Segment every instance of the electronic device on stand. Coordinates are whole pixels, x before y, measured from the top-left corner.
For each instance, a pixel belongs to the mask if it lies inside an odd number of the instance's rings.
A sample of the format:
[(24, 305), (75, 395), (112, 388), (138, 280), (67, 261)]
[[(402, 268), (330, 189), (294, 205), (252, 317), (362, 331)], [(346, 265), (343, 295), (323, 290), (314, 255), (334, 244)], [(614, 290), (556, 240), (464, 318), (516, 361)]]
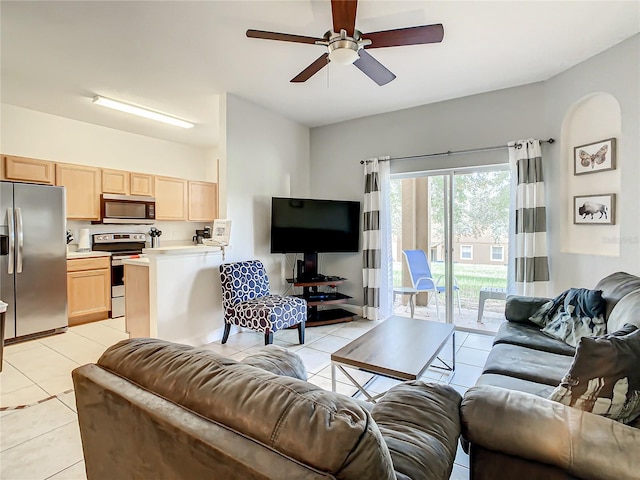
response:
[(350, 296), (337, 292), (337, 286), (345, 282), (347, 278), (323, 275), (318, 270), (318, 253), (355, 253), (359, 251), (360, 225), (360, 202), (350, 201), (273, 197), (272, 202), (271, 231), (271, 253), (303, 253), (303, 259), (296, 262), (296, 278), (286, 279), (296, 287), (302, 287), (303, 293), (299, 296), (307, 301), (308, 312), (307, 326), (312, 326), (351, 321), (356, 314), (340, 308), (323, 309), (327, 305), (347, 304)]

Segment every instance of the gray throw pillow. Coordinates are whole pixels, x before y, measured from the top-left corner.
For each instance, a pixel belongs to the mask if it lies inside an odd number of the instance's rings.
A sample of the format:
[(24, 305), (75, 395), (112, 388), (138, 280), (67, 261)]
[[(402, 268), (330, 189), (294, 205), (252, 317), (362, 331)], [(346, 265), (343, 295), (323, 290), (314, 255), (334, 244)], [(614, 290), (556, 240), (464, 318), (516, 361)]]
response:
[(593, 338), (585, 337), (580, 340), (572, 365), (560, 384), (548, 398), (552, 400), (628, 424), (640, 415), (640, 346), (640, 332), (635, 325), (626, 324), (622, 329), (611, 334)]

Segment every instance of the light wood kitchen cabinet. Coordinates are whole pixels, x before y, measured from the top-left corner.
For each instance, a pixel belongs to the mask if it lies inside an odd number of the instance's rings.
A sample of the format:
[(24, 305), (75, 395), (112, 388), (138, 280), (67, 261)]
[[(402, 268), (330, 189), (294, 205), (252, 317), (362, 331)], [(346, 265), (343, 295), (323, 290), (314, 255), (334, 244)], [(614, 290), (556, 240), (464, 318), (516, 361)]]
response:
[(101, 175), (102, 181), (102, 193), (116, 194), (125, 195), (129, 195), (130, 179), (130, 173), (125, 171), (105, 169), (102, 169)]
[(2, 156), (3, 169), (2, 167), (3, 174), (2, 178), (11, 181), (15, 181), (35, 183), (53, 185), (55, 180), (55, 163), (50, 161), (41, 160), (15, 156)]
[(214, 183), (189, 181), (188, 184), (189, 193), (188, 198), (188, 221), (199, 221), (210, 222), (217, 218), (217, 184)]
[(156, 176), (154, 184), (156, 203), (156, 220), (174, 220), (183, 221), (187, 220), (187, 180), (168, 177), (164, 177)]
[(56, 166), (56, 185), (66, 187), (66, 207), (68, 219), (77, 219), (98, 220), (100, 215), (101, 170), (99, 168), (69, 164), (58, 164)]
[(147, 196), (154, 197), (154, 176), (152, 175), (132, 172), (130, 174), (130, 194), (133, 195)]
[(111, 307), (111, 282), (110, 261), (109, 257), (98, 257), (96, 258), (84, 258), (67, 260), (67, 302), (68, 318), (70, 326), (108, 318)]

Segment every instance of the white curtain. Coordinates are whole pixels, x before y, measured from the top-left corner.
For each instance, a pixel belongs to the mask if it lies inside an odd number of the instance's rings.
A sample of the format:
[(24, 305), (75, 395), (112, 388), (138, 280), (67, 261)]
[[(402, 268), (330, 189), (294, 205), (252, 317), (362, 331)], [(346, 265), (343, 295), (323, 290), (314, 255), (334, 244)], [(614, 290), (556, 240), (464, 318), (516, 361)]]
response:
[(510, 256), (510, 293), (529, 296), (548, 297), (549, 279), (549, 267), (547, 249), (547, 239), (545, 193), (540, 140), (529, 139), (509, 142), (509, 157), (513, 180), (510, 249), (513, 253)]
[(364, 201), (363, 224), (363, 280), (364, 296), (363, 317), (373, 320), (380, 320), (385, 319), (392, 315), (392, 269), (390, 195), (390, 174), (389, 157), (377, 157), (364, 162)]

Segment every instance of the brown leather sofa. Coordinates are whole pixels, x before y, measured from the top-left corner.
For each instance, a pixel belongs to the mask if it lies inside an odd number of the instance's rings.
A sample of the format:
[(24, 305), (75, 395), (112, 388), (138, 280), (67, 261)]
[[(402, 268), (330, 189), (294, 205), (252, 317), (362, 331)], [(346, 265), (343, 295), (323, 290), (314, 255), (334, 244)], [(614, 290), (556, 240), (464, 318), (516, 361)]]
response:
[[(565, 343), (541, 334), (539, 327), (527, 320), (548, 299), (512, 296), (507, 298), (506, 320), (498, 332), (483, 371), (475, 386), (466, 393), (461, 406), (463, 441), (470, 454), (470, 474), (474, 480), (497, 479), (534, 479), (557, 480), (561, 479), (628, 480), (640, 478), (640, 419), (627, 425), (546, 399), (571, 366), (575, 349)], [(616, 331), (628, 322), (640, 326), (640, 278), (619, 271), (601, 280), (594, 289), (602, 290), (606, 305), (607, 332)]]
[(459, 415), (460, 395), (448, 386), (415, 382), (407, 382), (394, 387), (373, 407), (306, 382), (306, 371), (300, 357), (272, 344), (239, 363), (209, 351), (152, 339), (133, 339), (120, 342), (107, 350), (96, 364), (85, 365), (73, 371), (77, 407), (88, 480), (139, 479), (280, 479), (374, 479), (448, 479), (451, 472), (460, 430)]

